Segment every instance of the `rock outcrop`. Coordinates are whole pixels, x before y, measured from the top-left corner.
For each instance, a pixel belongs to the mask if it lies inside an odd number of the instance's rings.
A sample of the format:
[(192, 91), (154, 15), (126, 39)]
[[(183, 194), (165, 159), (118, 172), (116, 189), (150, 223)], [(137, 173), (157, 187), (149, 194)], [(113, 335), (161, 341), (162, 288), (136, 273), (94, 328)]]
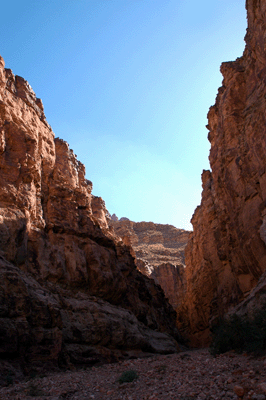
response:
[(102, 361), (109, 361), (141, 352), (153, 352), (166, 353), (176, 351), (178, 334), (174, 324), (175, 312), (166, 300), (160, 287), (137, 271), (134, 261), (127, 247), (108, 227), (107, 212), (103, 200), (91, 194), (92, 183), (85, 179), (85, 169), (64, 140), (54, 138), (54, 133), (46, 121), (41, 100), (36, 98), (35, 93), (24, 79), (13, 75), (12, 71), (4, 68), (4, 60), (0, 58), (0, 319), (0, 356), (3, 367), (8, 360), (26, 371), (31, 368), (92, 364)]
[(131, 253), (135, 258), (135, 262), (139, 271), (145, 275), (155, 280), (162, 288), (171, 305), (175, 308), (177, 308), (186, 291), (185, 269), (184, 260), (185, 247), (189, 236), (189, 232), (182, 229), (178, 229), (171, 225), (160, 224), (156, 224), (152, 222), (133, 222), (126, 218), (116, 219), (112, 216), (109, 225), (114, 228), (115, 233), (121, 237), (124, 243), (132, 248)]
[(204, 171), (202, 175), (202, 185), (203, 189), (201, 205), (196, 209), (192, 219), (194, 231), (189, 241), (186, 251), (186, 264), (187, 290), (186, 295), (178, 311), (179, 327), (195, 346), (209, 343), (209, 327), (221, 317), (248, 296), (257, 283), (266, 268), (266, 116), (265, 112), (266, 106), (266, 40), (265, 36), (266, 26), (266, 5), (265, 1), (247, 0), (248, 26), (246, 37), (246, 46), (242, 57), (233, 62), (226, 62), (222, 64), (223, 83), (218, 92), (215, 105), (210, 108), (208, 115), (209, 140), (211, 144), (210, 156), (209, 156), (211, 171)]

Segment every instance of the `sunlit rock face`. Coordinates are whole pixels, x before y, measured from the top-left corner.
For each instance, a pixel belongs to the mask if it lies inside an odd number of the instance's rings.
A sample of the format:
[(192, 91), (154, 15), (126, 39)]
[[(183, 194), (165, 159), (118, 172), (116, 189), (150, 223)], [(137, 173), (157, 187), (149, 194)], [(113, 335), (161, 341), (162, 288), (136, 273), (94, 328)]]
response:
[(247, 296), (256, 285), (266, 266), (266, 125), (266, 35), (266, 3), (262, 1), (247, 0), (248, 25), (245, 50), (242, 57), (233, 62), (226, 62), (222, 64), (223, 83), (218, 92), (215, 105), (210, 108), (208, 115), (209, 140), (211, 144), (210, 156), (209, 156), (211, 171), (204, 171), (202, 175), (202, 185), (203, 189), (201, 205), (196, 209), (192, 219), (194, 231), (189, 241), (186, 251), (186, 259), (187, 293), (178, 311), (179, 327), (194, 345), (203, 345), (208, 343), (210, 338), (209, 326)]
[(4, 60), (0, 58), (0, 298), (0, 356), (22, 367), (26, 370), (31, 366), (35, 368), (49, 365), (55, 368), (59, 366), (91, 364), (101, 361), (110, 361), (138, 352), (172, 352), (178, 349), (175, 339), (178, 335), (175, 325), (175, 313), (165, 298), (162, 290), (149, 279), (138, 272), (128, 248), (108, 227), (108, 215), (103, 199), (91, 195), (92, 183), (85, 178), (85, 169), (66, 142), (54, 137), (54, 133), (46, 121), (41, 100), (37, 99), (31, 87), (23, 78), (14, 76), (11, 70), (4, 68)]
[(112, 217), (109, 223), (113, 228), (115, 233), (121, 237), (126, 245), (130, 246), (132, 256), (135, 257), (135, 262), (139, 271), (143, 274), (151, 278), (161, 286), (174, 309), (180, 304), (181, 299), (183, 299), (186, 288), (184, 257), (185, 249), (190, 232), (175, 227), (171, 225), (163, 224), (156, 224), (152, 222), (133, 222), (126, 218), (116, 219)]

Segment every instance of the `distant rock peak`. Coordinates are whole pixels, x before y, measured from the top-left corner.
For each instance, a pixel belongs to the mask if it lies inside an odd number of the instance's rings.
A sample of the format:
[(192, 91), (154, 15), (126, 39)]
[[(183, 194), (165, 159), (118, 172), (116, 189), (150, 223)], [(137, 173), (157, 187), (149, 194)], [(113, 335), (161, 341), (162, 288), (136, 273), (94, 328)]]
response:
[(184, 295), (186, 287), (184, 257), (185, 248), (187, 243), (190, 232), (176, 228), (172, 225), (160, 224), (156, 224), (152, 222), (133, 222), (126, 218), (122, 218), (119, 220), (111, 220), (110, 224), (116, 234), (121, 237), (124, 243), (129, 247), (138, 269), (141, 273), (153, 279), (158, 284), (160, 284), (171, 304), (175, 308), (177, 307)]

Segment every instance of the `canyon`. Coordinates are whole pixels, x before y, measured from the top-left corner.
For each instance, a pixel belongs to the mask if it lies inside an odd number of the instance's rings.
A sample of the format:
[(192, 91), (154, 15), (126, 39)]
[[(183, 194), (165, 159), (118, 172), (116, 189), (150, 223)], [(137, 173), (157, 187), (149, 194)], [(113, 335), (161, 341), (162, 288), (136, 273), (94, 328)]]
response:
[[(265, 51), (266, 5), (261, 1), (248, 0), (246, 4), (248, 24), (245, 40), (246, 44), (243, 56), (234, 61), (221, 63), (221, 71), (223, 78), (222, 87), (219, 88), (215, 103), (210, 109), (208, 115), (208, 138), (211, 144), (209, 159), (211, 169), (202, 172), (202, 199), (192, 218), (193, 232), (187, 237), (188, 243), (181, 263), (177, 268), (178, 260), (161, 263), (160, 257), (164, 258), (165, 252), (159, 232), (152, 223), (141, 223), (145, 232), (140, 238), (138, 225), (129, 221), (116, 221), (116, 230), (133, 249), (139, 270), (159, 282), (177, 313), (177, 327), (190, 346), (198, 347), (210, 345), (214, 328), (231, 315), (236, 314), (250, 320), (260, 311), (264, 312), (266, 305), (266, 246), (266, 170), (266, 120), (265, 109), (266, 87)], [(158, 249), (157, 259), (147, 252), (146, 242)], [(178, 237), (173, 240), (178, 247)]]
[(176, 309), (184, 297), (186, 290), (185, 265), (185, 248), (187, 244), (190, 232), (167, 224), (157, 224), (150, 222), (134, 222), (124, 217), (119, 219), (115, 216), (111, 216), (109, 225), (117, 235), (121, 237), (124, 243), (129, 246), (131, 254), (135, 259), (135, 263), (139, 271), (153, 280), (160, 285), (173, 308)]
[[(193, 231), (186, 249), (186, 271), (187, 291), (177, 310), (178, 327), (194, 346), (202, 346), (210, 344), (210, 329), (217, 324), (227, 313), (237, 312), (242, 309), (242, 315), (250, 315), (248, 304), (256, 304), (261, 310), (266, 304), (265, 294), (262, 289), (265, 285), (266, 255), (266, 237), (265, 233), (266, 223), (266, 151), (266, 117), (265, 113), (266, 83), (266, 58), (265, 47), (266, 5), (264, 1), (247, 0), (246, 5), (248, 20), (248, 26), (245, 39), (246, 43), (243, 55), (234, 62), (225, 62), (220, 66), (223, 77), (222, 87), (219, 88), (215, 103), (210, 109), (208, 115), (208, 138), (211, 144), (209, 159), (211, 171), (202, 171), (202, 201), (192, 217)], [(255, 290), (257, 301), (253, 303)], [(260, 290), (256, 290), (259, 279)]]
[(2, 378), (10, 372), (18, 379), (34, 371), (91, 366), (155, 354), (179, 353), (184, 343), (194, 347), (210, 346), (212, 329), (232, 314), (251, 319), (255, 313), (266, 308), (266, 106), (266, 2), (256, 0), (246, 0), (248, 26), (244, 53), (238, 60), (223, 63), (221, 69), (223, 80), (214, 104), (208, 112), (208, 138), (211, 144), (209, 159), (211, 169), (202, 173), (202, 199), (192, 218), (193, 233), (170, 226), (148, 222), (136, 222), (110, 215), (102, 198), (92, 195), (92, 182), (85, 178), (85, 168), (64, 140), (56, 138), (45, 117), (42, 101), (37, 98), (29, 83), (5, 67), (4, 60), (0, 57), (0, 369)]
[(5, 68), (4, 60), (0, 58), (0, 280), (0, 363), (1, 377), (7, 370), (22, 375), (45, 368), (54, 369), (94, 364), (153, 353), (170, 353), (180, 351), (177, 342), (180, 337), (175, 325), (175, 312), (166, 299), (161, 288), (138, 271), (129, 250), (122, 240), (109, 229), (104, 201), (92, 195), (92, 183), (85, 178), (85, 169), (64, 140), (56, 138), (45, 117), (41, 100), (37, 98), (27, 81)]

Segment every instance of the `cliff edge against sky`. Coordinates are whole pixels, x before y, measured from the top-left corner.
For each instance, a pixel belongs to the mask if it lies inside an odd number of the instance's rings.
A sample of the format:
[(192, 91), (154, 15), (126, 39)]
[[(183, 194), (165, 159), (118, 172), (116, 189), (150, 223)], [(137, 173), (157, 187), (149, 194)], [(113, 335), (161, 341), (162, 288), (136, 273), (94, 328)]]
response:
[(209, 140), (211, 144), (210, 156), (209, 156), (211, 171), (204, 171), (202, 175), (202, 185), (203, 189), (201, 205), (197, 208), (192, 218), (193, 230), (186, 251), (186, 261), (187, 293), (178, 311), (179, 327), (195, 346), (208, 344), (210, 339), (210, 326), (214, 324), (230, 310), (248, 296), (266, 269), (266, 106), (266, 40), (265, 36), (266, 26), (266, 1), (247, 0), (248, 27), (246, 37), (246, 46), (242, 57), (233, 62), (224, 62), (221, 67), (223, 78), (222, 85), (219, 89), (215, 105), (210, 108), (208, 115)]
[[(106, 219), (106, 211), (103, 199), (91, 195), (92, 183), (85, 179), (85, 169), (64, 140), (54, 138), (54, 133), (46, 121), (41, 100), (37, 99), (31, 87), (23, 78), (13, 75), (12, 70), (4, 68), (4, 60), (0, 58), (0, 296), (0, 354), (2, 371), (16, 366), (26, 372), (31, 368), (54, 367), (77, 365), (90, 365), (100, 362), (114, 360), (143, 352), (167, 353), (179, 350), (176, 341), (178, 335), (174, 320), (175, 313), (165, 298), (162, 289), (149, 279), (138, 272), (127, 246), (110, 231)], [(5, 365), (8, 359), (12, 365)]]
[[(85, 170), (65, 141), (56, 138), (45, 118), (42, 102), (38, 99), (27, 81), (4, 68), (4, 60), (0, 57), (0, 361), (0, 372), (13, 371), (17, 375), (46, 367), (52, 368), (89, 365), (140, 355), (145, 352), (168, 353), (178, 351), (179, 334), (175, 325), (176, 314), (167, 301), (161, 288), (137, 270), (130, 247), (110, 229), (103, 199), (91, 195), (92, 183), (85, 178)], [(256, 307), (263, 306), (266, 289), (266, 108), (266, 1), (247, 0), (248, 26), (244, 55), (235, 61), (222, 64), (223, 83), (218, 92), (215, 105), (211, 107), (208, 116), (209, 139), (211, 144), (210, 157), (210, 170), (202, 173), (202, 201), (192, 217), (193, 229), (186, 250), (186, 268), (182, 270), (183, 293), (177, 295), (177, 323), (182, 335), (194, 346), (207, 345), (210, 341), (210, 328), (235, 307), (240, 312), (248, 314)], [(131, 239), (137, 238), (130, 220)], [(151, 233), (145, 239), (151, 240)]]

